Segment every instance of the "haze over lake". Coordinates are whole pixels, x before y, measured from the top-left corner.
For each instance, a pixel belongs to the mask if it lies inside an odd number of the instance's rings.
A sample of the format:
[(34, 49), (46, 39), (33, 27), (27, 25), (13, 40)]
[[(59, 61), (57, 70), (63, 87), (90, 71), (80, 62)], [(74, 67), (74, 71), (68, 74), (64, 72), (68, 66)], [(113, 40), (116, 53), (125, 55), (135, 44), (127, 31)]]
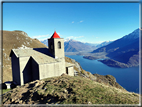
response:
[(82, 68), (87, 71), (91, 72), (93, 74), (98, 73), (96, 74), (105, 75), (113, 75), (116, 79), (117, 82), (124, 88), (128, 91), (133, 92), (139, 93), (139, 67), (123, 68), (119, 68), (109, 67), (106, 65), (96, 60), (89, 60), (82, 57), (84, 56), (72, 55), (65, 55), (68, 57), (74, 59), (78, 62), (79, 62)]

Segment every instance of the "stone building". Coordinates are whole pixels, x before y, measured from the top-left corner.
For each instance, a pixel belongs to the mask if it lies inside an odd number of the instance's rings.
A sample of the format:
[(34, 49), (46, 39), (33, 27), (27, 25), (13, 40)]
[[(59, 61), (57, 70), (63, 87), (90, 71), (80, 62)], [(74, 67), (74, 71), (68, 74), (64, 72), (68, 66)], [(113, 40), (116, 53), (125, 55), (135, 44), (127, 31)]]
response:
[(18, 85), (22, 85), (31, 81), (38, 80), (51, 77), (60, 76), (64, 73), (65, 73), (71, 76), (74, 76), (74, 72), (73, 67), (75, 65), (65, 62), (64, 47), (64, 39), (59, 37), (59, 36), (55, 31), (51, 37), (52, 38), (48, 39), (48, 44), (49, 48), (39, 48), (21, 49), (12, 49), (10, 54), (12, 65), (12, 71), (13, 81), (17, 83)]

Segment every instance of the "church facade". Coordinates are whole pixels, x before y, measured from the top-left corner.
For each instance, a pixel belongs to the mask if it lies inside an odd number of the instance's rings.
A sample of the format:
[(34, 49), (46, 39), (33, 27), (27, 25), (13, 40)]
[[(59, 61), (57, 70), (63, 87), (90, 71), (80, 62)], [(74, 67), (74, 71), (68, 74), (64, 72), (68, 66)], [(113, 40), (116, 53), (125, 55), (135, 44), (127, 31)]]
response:
[(17, 85), (22, 85), (29, 82), (36, 80), (40, 80), (46, 78), (58, 76), (61, 76), (63, 73), (72, 76), (74, 76), (74, 71), (73, 66), (75, 65), (65, 62), (64, 47), (64, 39), (59, 36), (55, 31), (51, 37), (52, 38), (48, 39), (48, 44), (49, 48), (39, 48), (21, 49), (12, 49), (10, 54), (12, 65), (12, 71), (13, 81), (17, 83)]

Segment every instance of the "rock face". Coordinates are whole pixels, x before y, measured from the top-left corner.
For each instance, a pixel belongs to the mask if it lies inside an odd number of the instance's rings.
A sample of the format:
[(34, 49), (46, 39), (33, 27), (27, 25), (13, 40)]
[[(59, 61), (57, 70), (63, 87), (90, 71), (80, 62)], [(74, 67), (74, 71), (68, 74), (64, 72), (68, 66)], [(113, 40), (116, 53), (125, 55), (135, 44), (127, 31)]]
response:
[(120, 89), (126, 90), (124, 88), (117, 83), (115, 77), (114, 77), (111, 75), (105, 75), (105, 76), (97, 74), (93, 74), (97, 79), (96, 80), (97, 82), (107, 84), (105, 85), (109, 85)]
[(81, 72), (81, 70), (83, 70), (79, 63), (77, 62), (73, 59), (66, 57), (65, 56), (65, 61), (70, 63), (74, 64), (74, 71), (77, 72)]
[[(22, 86), (16, 88), (8, 92), (2, 96), (3, 98), (2, 100), (3, 104), (138, 104), (139, 102), (139, 95), (137, 94), (128, 92), (124, 90), (118, 89), (114, 87), (109, 86), (109, 87), (105, 85), (91, 80), (86, 78), (63, 75), (58, 77), (50, 78), (42, 80), (37, 80), (26, 84)], [(109, 75), (105, 77), (108, 81), (112, 83), (110, 78), (111, 78), (115, 79)]]

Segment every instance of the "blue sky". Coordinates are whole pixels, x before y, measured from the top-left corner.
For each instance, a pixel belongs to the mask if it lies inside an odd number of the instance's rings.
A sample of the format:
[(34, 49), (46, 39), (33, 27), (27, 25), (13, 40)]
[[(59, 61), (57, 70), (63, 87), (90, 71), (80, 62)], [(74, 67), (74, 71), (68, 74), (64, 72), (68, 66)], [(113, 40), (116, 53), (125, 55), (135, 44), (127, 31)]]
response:
[(54, 33), (54, 29), (58, 33), (60, 37), (66, 39), (68, 38), (81, 41), (84, 42), (99, 43), (104, 41), (115, 40), (130, 33), (136, 29), (139, 28), (139, 3), (3, 3), (3, 30), (7, 30), (11, 31), (16, 30), (20, 30), (24, 31), (32, 38), (36, 38), (40, 40), (42, 40), (50, 37)]

